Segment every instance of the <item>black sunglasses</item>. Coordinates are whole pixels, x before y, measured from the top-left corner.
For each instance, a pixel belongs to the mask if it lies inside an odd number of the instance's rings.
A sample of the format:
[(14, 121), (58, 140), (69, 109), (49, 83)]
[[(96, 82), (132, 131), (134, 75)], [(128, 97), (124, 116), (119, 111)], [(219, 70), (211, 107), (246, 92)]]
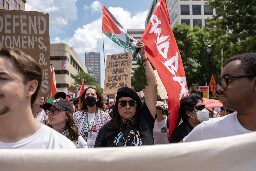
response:
[(121, 107), (126, 107), (127, 106), (127, 102), (128, 103), (130, 107), (134, 107), (136, 105), (136, 101), (134, 100), (127, 100), (129, 101), (125, 100), (121, 100), (117, 102), (119, 103)]
[(221, 80), (221, 85), (223, 89), (226, 89), (228, 86), (228, 82), (229, 84), (232, 80), (242, 78), (248, 77), (252, 77), (256, 76), (256, 74), (232, 74), (228, 75), (224, 75), (222, 79)]
[(196, 105), (194, 108), (197, 110), (203, 110), (205, 107), (205, 105)]

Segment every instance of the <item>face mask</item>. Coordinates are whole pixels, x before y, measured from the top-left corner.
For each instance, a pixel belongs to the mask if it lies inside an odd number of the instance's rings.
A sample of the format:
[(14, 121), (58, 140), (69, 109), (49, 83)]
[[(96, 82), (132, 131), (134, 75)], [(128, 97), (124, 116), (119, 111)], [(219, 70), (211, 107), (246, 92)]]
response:
[(85, 100), (86, 105), (90, 107), (93, 107), (96, 103), (96, 98), (92, 96), (87, 96)]
[(207, 121), (209, 118), (209, 111), (206, 109), (204, 109), (196, 112), (197, 116), (197, 118), (200, 122)]

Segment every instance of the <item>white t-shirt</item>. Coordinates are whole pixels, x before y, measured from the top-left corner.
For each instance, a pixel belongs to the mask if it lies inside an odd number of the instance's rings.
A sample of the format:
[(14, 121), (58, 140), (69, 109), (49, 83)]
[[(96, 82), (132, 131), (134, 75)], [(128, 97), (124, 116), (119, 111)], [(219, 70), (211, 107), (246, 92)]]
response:
[(185, 137), (184, 136), (183, 142), (188, 142), (201, 140), (217, 138), (231, 136), (248, 133), (252, 132), (251, 131), (244, 128), (239, 122), (237, 116), (237, 112), (232, 112), (234, 113), (224, 116), (225, 117), (212, 118), (207, 121), (203, 122), (197, 126)]
[(168, 144), (169, 142), (168, 143), (167, 130), (167, 116), (164, 115), (164, 119), (163, 120), (159, 122), (156, 119), (155, 121), (153, 130), (154, 144)]
[(46, 114), (44, 110), (42, 109), (38, 114), (36, 118), (37, 121), (41, 123), (45, 124), (46, 120)]
[(42, 124), (42, 126), (32, 135), (16, 142), (12, 143), (6, 143), (0, 142), (0, 149), (72, 149), (76, 148), (75, 144), (64, 136), (51, 128), (47, 126)]

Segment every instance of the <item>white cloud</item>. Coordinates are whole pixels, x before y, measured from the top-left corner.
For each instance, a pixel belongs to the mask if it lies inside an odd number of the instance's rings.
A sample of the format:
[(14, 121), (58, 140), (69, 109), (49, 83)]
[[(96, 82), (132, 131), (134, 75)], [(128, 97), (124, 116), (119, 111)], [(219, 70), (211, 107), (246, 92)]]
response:
[(78, 0), (70, 0), (66, 1), (60, 0), (28, 0), (26, 4), (26, 10), (29, 11), (36, 11), (45, 12), (49, 13), (50, 19), (50, 28), (51, 32), (58, 31), (60, 31), (65, 25), (66, 27), (68, 23), (77, 19), (77, 12), (76, 1)]
[(90, 5), (92, 6), (90, 6), (93, 12), (96, 12), (101, 11), (101, 3), (99, 1), (95, 1)]
[[(77, 28), (73, 35), (70, 39), (61, 40), (58, 37), (54, 38), (55, 43), (56, 42), (64, 42), (75, 49), (76, 52), (81, 56), (81, 60), (84, 61), (84, 54), (87, 50), (87, 52), (92, 51), (101, 52), (101, 57), (102, 85), (104, 80), (105, 74), (105, 70), (103, 61), (104, 57), (102, 51), (103, 53), (103, 38), (104, 40), (105, 54), (111, 54), (120, 53), (124, 52), (124, 50), (104, 35), (103, 37), (102, 33), (101, 18), (98, 18), (92, 22), (84, 25), (81, 27)], [(110, 11), (116, 18), (125, 29), (144, 29), (145, 27), (145, 20), (148, 13), (147, 11), (140, 12), (133, 15), (130, 12), (119, 7), (110, 7), (109, 9)]]

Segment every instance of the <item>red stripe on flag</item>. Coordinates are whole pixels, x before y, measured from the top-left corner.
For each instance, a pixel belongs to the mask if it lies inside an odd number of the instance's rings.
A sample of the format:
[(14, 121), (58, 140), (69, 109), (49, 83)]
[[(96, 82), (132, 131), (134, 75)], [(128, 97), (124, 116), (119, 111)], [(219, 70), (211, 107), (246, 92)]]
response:
[(173, 129), (176, 127), (179, 114), (179, 107), (181, 98), (187, 95), (188, 91), (187, 89), (185, 73), (182, 61), (175, 38), (172, 32), (172, 30), (168, 16), (166, 14), (166, 5), (164, 0), (160, 0), (153, 13), (146, 29), (142, 37), (142, 41), (144, 42), (145, 46), (145, 50), (147, 54), (148, 58), (152, 64), (157, 70), (162, 81), (166, 89), (168, 96), (168, 110), (170, 118), (169, 119), (169, 138), (172, 133)]
[(105, 34), (109, 33), (120, 34), (121, 32), (117, 25), (117, 22), (116, 24), (115, 19), (113, 19), (111, 15), (107, 9), (106, 9), (104, 5), (102, 5), (103, 16), (102, 17), (102, 32)]

